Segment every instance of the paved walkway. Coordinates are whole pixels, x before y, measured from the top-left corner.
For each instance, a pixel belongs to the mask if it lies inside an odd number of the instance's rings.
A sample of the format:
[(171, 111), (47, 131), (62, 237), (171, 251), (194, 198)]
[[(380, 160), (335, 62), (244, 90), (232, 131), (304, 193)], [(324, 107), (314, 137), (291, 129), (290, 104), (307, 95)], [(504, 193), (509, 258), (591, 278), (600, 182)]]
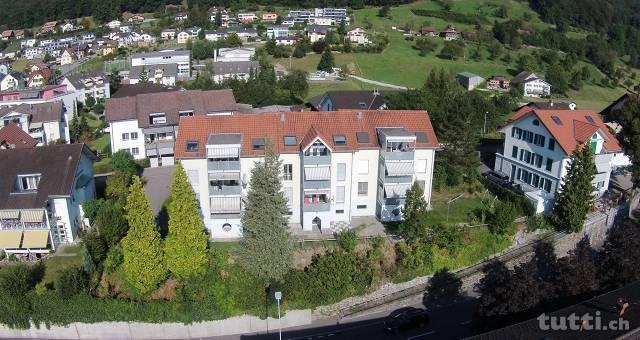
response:
[(408, 90), (409, 88), (392, 84), (382, 82), (368, 79), (353, 75), (348, 76), (352, 78), (360, 81), (366, 83), (385, 87), (390, 88), (402, 90)]
[(162, 208), (162, 206), (169, 196), (169, 189), (172, 179), (174, 167), (172, 166), (163, 166), (165, 167), (148, 168), (144, 169), (142, 176), (146, 182), (144, 189), (150, 202), (154, 215), (158, 215)]

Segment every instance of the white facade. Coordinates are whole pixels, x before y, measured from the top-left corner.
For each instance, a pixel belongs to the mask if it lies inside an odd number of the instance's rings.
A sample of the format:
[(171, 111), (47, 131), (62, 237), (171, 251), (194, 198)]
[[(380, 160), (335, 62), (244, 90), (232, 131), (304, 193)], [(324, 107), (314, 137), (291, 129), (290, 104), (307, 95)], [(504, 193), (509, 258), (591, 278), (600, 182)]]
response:
[(289, 27), (287, 26), (268, 26), (267, 29), (266, 34), (268, 38), (272, 39), (280, 37), (285, 37), (289, 36)]
[(17, 89), (19, 86), (19, 81), (14, 77), (10, 74), (8, 74), (4, 75), (0, 73), (0, 91), (3, 91), (13, 89)]
[(110, 132), (111, 146), (113, 152), (116, 152), (120, 150), (126, 150), (137, 160), (145, 158), (145, 143), (143, 130), (139, 128), (137, 119), (116, 121), (111, 122), (109, 128)]
[(177, 34), (177, 42), (180, 44), (186, 44), (191, 37), (191, 36), (188, 32), (182, 31)]
[(214, 62), (230, 62), (247, 61), (251, 61), (255, 53), (255, 48), (221, 48), (214, 52)]
[(131, 66), (142, 66), (166, 64), (177, 64), (177, 76), (178, 80), (189, 80), (191, 73), (191, 55), (190, 51), (180, 51), (167, 50), (151, 53), (137, 54), (131, 57)]

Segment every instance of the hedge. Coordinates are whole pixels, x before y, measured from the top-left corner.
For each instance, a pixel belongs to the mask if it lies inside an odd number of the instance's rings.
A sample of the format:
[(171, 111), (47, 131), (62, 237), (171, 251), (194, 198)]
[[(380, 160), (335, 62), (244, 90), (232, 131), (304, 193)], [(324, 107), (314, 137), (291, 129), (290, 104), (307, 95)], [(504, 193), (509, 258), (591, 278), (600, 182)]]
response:
[(520, 215), (531, 216), (535, 214), (535, 208), (531, 202), (522, 194), (516, 192), (511, 189), (494, 182), (483, 177), (484, 185), (492, 194), (497, 196), (500, 200), (513, 203), (517, 209), (517, 210)]

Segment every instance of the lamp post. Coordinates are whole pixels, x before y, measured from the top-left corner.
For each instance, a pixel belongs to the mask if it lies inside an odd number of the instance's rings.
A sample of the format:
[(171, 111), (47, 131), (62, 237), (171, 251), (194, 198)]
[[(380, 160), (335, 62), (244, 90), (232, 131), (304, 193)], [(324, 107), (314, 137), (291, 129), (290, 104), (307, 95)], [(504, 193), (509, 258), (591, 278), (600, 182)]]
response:
[(277, 301), (278, 317), (279, 335), (279, 340), (283, 339), (282, 338), (281, 328), (280, 311), (280, 301), (282, 297), (282, 293), (280, 291), (276, 291), (278, 292), (275, 292), (275, 298)]

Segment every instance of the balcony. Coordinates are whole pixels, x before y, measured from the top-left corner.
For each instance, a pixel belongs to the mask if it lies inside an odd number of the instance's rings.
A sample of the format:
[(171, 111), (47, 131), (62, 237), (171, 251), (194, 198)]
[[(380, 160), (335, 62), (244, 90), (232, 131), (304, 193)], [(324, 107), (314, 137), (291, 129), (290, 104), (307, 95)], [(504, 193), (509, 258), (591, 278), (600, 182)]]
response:
[(389, 176), (385, 175), (384, 179), (384, 183), (405, 183), (412, 184), (413, 182), (413, 176)]
[(303, 159), (303, 163), (306, 165), (330, 165), (331, 163), (331, 156), (329, 155), (324, 155), (322, 156), (304, 156)]
[(383, 199), (382, 204), (384, 206), (397, 206), (404, 205), (405, 203), (405, 199), (403, 198), (385, 198), (387, 199)]
[(304, 204), (303, 207), (303, 211), (306, 212), (315, 212), (330, 211), (330, 203), (317, 203), (313, 204)]
[(146, 141), (145, 146), (147, 156), (169, 155), (174, 153), (175, 140), (162, 140)]
[(211, 196), (236, 196), (241, 195), (242, 191), (242, 187), (239, 185), (234, 186), (228, 185), (219, 186), (217, 185), (211, 185), (210, 183), (209, 187), (209, 191)]
[(388, 152), (384, 151), (382, 152), (382, 156), (385, 161), (389, 161), (408, 160), (413, 160), (415, 156), (413, 150), (409, 151), (394, 151)]
[(240, 161), (232, 161), (224, 160), (216, 161), (208, 160), (207, 165), (208, 171), (240, 171)]
[(310, 189), (330, 189), (331, 185), (331, 184), (330, 180), (309, 181), (304, 180), (306, 181), (303, 182), (303, 187), (305, 190)]

